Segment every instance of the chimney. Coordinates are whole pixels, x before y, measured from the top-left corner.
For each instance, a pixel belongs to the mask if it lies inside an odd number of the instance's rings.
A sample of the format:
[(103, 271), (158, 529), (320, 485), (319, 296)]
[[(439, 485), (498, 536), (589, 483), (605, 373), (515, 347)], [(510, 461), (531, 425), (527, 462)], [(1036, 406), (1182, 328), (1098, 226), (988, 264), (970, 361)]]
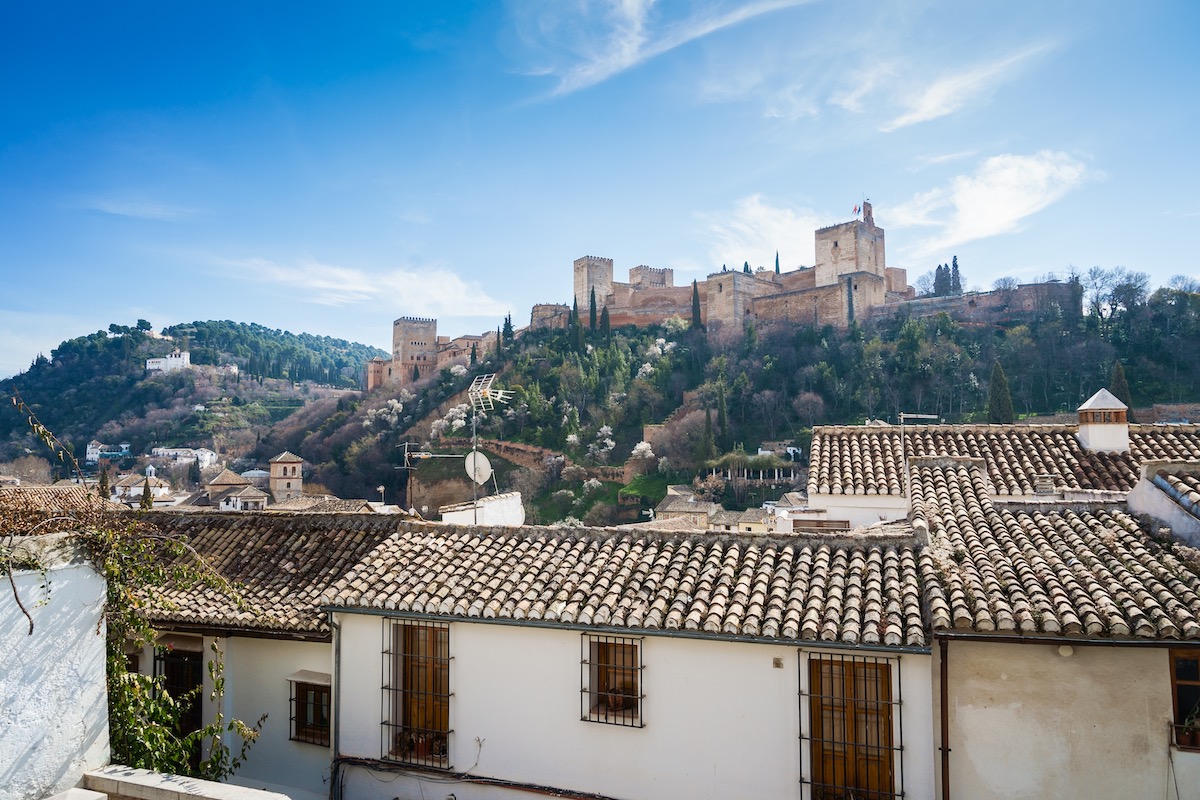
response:
[(1084, 449), (1089, 451), (1125, 453), (1130, 450), (1128, 421), (1127, 417), (1128, 407), (1106, 389), (1101, 389), (1078, 408), (1079, 418), (1077, 438)]

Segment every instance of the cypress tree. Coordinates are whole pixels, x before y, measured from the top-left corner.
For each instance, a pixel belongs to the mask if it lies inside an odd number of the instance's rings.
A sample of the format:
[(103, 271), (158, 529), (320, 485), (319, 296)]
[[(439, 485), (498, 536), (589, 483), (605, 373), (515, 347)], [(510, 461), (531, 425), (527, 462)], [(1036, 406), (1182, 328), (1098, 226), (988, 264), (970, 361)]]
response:
[(477, 345), (473, 342), (470, 353), (470, 364), (475, 366), (478, 362), (478, 356)]
[(595, 288), (593, 286), (590, 291), (589, 308), (589, 330), (595, 332), (597, 328), (597, 309)]
[(751, 273), (751, 270), (747, 260), (744, 263), (743, 271), (748, 274)]
[(1128, 407), (1127, 418), (1128, 422), (1134, 422), (1133, 410), (1130, 389), (1124, 371), (1122, 363), (1118, 360), (1113, 365), (1108, 387), (1111, 393)]
[[(511, 313), (506, 315), (503, 327), (503, 340), (505, 344), (509, 344), (514, 340), (515, 336), (512, 321)], [(578, 320), (578, 313), (576, 307), (575, 316)]]
[(777, 250), (775, 260), (775, 273), (780, 274), (781, 272), (780, 267), (779, 254)]
[(140, 510), (149, 510), (153, 508), (153, 495), (151, 490), (150, 479), (148, 475), (144, 482), (139, 507)]
[(1016, 420), (1007, 379), (999, 360), (994, 363), (989, 386), (988, 421), (992, 424), (1011, 424)]
[(692, 310), (691, 317), (691, 328), (694, 330), (700, 330), (703, 328), (702, 321), (700, 301), (698, 293), (698, 285), (696, 280), (693, 280)]
[(413, 369), (412, 378), (412, 382), (415, 383), (419, 381), (420, 375), (418, 366), (414, 365)]
[(704, 446), (704, 458), (709, 459), (714, 457), (716, 449), (712, 421), (711, 409), (706, 406), (705, 411)]
[(607, 306), (604, 306), (600, 316), (600, 331), (606, 342), (610, 340), (611, 336), (610, 325), (610, 318)]
[(99, 476), (97, 487), (97, 494), (104, 499), (109, 499), (110, 487), (107, 469), (101, 469)]
[(950, 294), (955, 295), (961, 295), (963, 292), (960, 274), (956, 254), (952, 259), (950, 282)]
[(728, 441), (728, 423), (724, 381), (722, 380), (718, 385), (718, 411), (717, 424), (719, 439), (718, 445), (723, 452), (727, 449)]

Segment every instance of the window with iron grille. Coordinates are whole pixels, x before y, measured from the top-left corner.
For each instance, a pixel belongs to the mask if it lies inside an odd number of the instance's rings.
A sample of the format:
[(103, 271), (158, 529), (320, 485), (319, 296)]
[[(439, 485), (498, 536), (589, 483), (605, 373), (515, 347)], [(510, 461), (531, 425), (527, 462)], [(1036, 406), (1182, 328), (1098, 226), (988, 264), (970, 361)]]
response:
[(902, 727), (900, 723), (899, 660), (880, 657), (808, 654), (806, 660), (802, 653), (801, 698), (800, 709), (802, 750), (805, 743), (808, 751), (807, 773), (802, 773), (802, 782), (810, 785), (812, 799), (886, 800), (903, 796), (902, 763)]
[(290, 740), (328, 746), (330, 740), (330, 716), (331, 694), (328, 674), (302, 671), (289, 677), (291, 722), (290, 727)]
[(642, 681), (644, 666), (642, 660), (642, 642), (641, 638), (583, 634), (581, 664), (581, 720), (631, 727), (644, 727)]
[(1193, 749), (1200, 749), (1200, 650), (1179, 650), (1171, 650), (1171, 672), (1173, 693), (1174, 719), (1173, 731), (1175, 743), (1182, 748)]
[(449, 681), (449, 627), (445, 624), (417, 622), (384, 621), (384, 666), (382, 700), (382, 755), (384, 759), (443, 769), (449, 769), (449, 711), (451, 695)]

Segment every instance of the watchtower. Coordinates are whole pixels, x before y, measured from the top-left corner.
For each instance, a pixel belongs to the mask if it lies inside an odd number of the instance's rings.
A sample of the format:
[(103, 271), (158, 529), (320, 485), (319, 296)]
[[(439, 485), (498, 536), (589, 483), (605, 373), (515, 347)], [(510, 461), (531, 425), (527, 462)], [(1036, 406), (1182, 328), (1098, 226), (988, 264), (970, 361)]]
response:
[(574, 261), (574, 298), (579, 309), (584, 310), (589, 308), (591, 290), (594, 288), (598, 307), (603, 306), (606, 297), (613, 293), (613, 259), (593, 256), (585, 256)]
[(872, 206), (869, 202), (864, 202), (862, 208), (863, 218), (819, 229), (815, 233), (816, 276), (815, 287), (836, 285), (844, 275), (863, 271), (886, 279), (884, 230), (875, 225)]
[(410, 317), (401, 317), (393, 322), (393, 371), (398, 371), (398, 375), (394, 376), (399, 384), (406, 385), (414, 382), (414, 377), (425, 377), (437, 369), (437, 321), (433, 319)]

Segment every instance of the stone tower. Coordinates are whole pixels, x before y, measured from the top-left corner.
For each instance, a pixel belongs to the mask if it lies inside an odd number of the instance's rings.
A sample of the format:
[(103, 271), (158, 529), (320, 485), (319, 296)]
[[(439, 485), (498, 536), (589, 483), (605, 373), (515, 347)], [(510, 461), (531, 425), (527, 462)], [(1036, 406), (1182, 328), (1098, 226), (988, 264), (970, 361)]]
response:
[(585, 256), (574, 261), (574, 297), (582, 315), (589, 307), (591, 289), (595, 289), (598, 308), (605, 304), (605, 298), (613, 293), (613, 260), (609, 258)]
[(862, 219), (822, 228), (815, 232), (816, 287), (829, 286), (838, 283), (844, 275), (863, 272), (886, 278), (884, 230), (874, 224), (872, 205), (868, 202), (863, 202)]
[(285, 451), (269, 460), (269, 487), (275, 504), (300, 496), (303, 490), (302, 464), (304, 460), (290, 452)]
[(415, 372), (422, 379), (437, 370), (437, 323), (435, 319), (401, 317), (393, 322), (393, 380), (402, 385), (412, 384)]

